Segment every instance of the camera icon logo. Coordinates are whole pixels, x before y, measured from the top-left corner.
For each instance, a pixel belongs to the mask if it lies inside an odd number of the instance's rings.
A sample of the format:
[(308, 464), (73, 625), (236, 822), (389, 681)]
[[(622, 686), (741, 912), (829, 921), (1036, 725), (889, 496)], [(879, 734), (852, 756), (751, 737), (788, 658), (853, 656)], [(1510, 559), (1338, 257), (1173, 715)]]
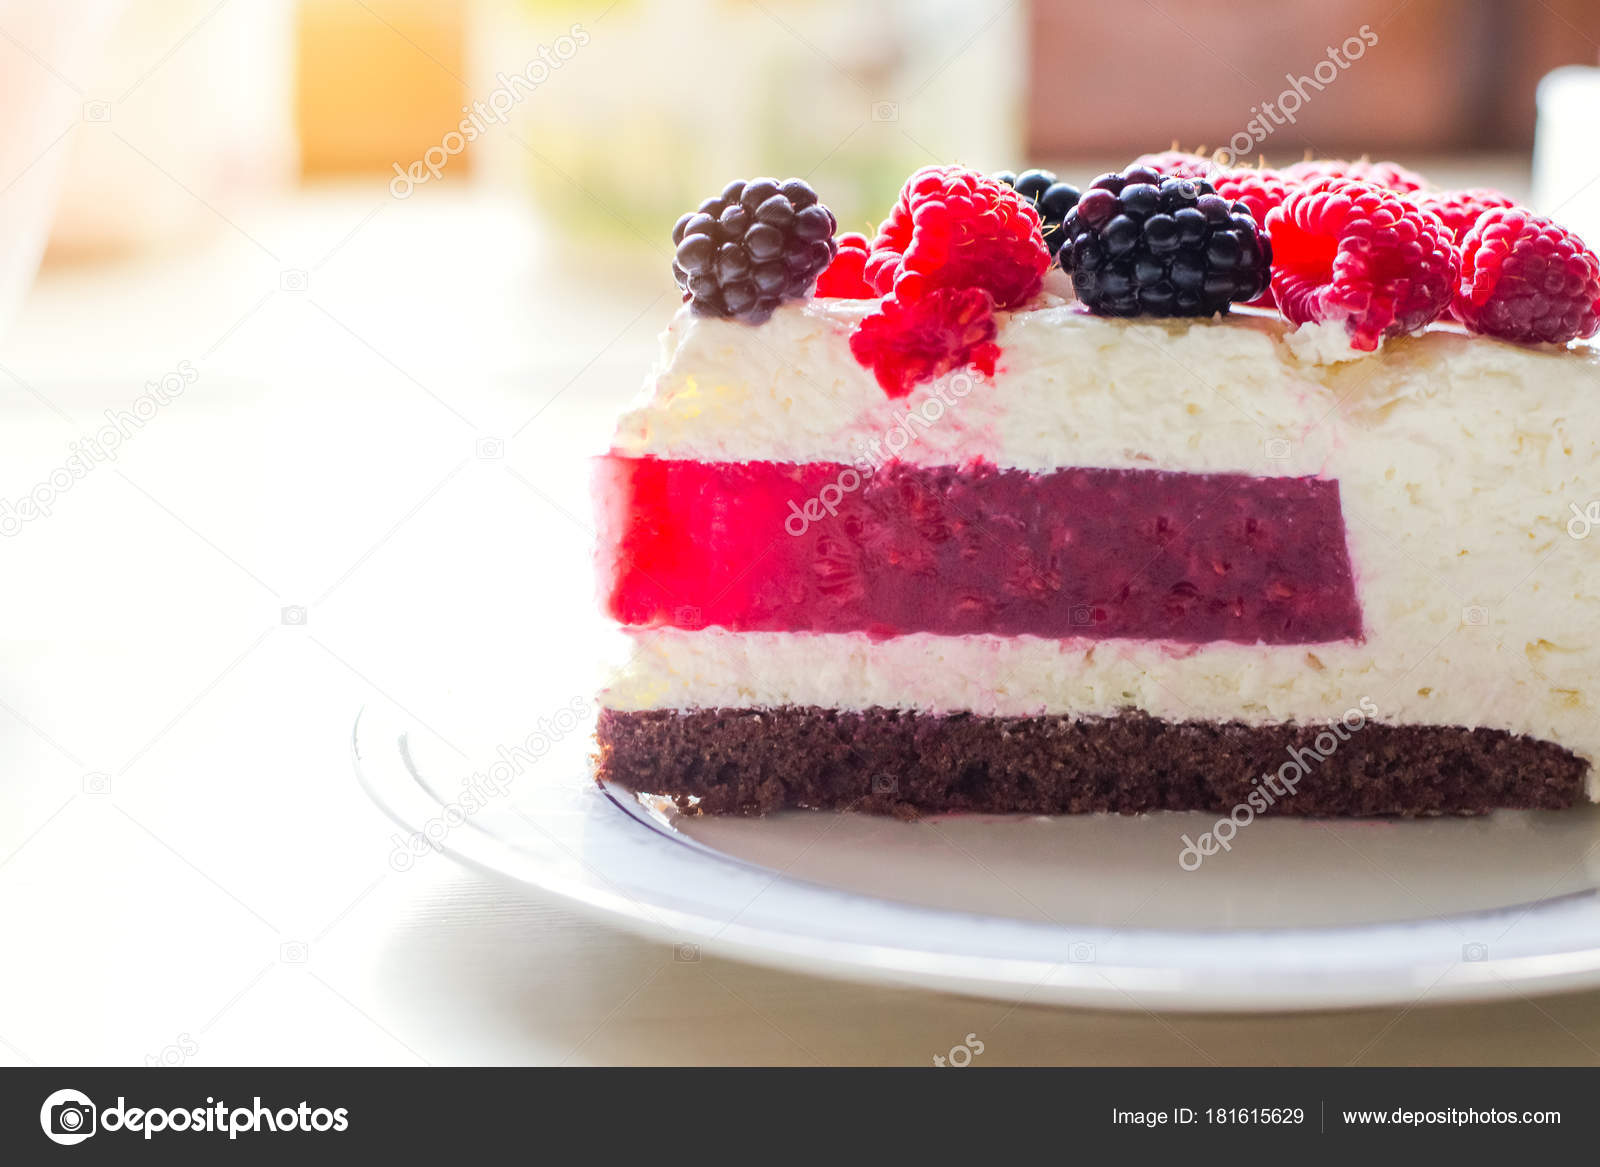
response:
[(285, 292), (293, 294), (302, 294), (308, 290), (309, 276), (305, 270), (299, 269), (286, 269), (280, 273), (280, 289)]
[(497, 460), (503, 458), (505, 446), (503, 439), (494, 437), (480, 438), (476, 444), (476, 457), (480, 460)]
[(83, 1092), (64, 1088), (50, 1094), (41, 1106), (40, 1121), (44, 1133), (51, 1141), (60, 1145), (76, 1145), (94, 1135), (97, 1129), (97, 1107)]
[(291, 626), (303, 626), (307, 624), (308, 616), (307, 609), (301, 605), (291, 605), (281, 608), (281, 624)]
[(871, 119), (875, 122), (885, 123), (890, 122), (895, 122), (899, 120), (899, 104), (891, 101), (879, 101), (873, 103), (871, 107)]
[(1483, 962), (1488, 960), (1488, 945), (1478, 942), (1463, 944), (1462, 953), (1462, 961), (1467, 962)]
[(112, 789), (112, 780), (109, 774), (102, 772), (92, 772), (84, 776), (82, 780), (82, 792), (87, 795), (95, 797), (101, 797), (110, 796)]
[(1463, 608), (1461, 622), (1463, 626), (1472, 627), (1483, 627), (1489, 624), (1489, 613), (1486, 607), (1473, 605)]
[(898, 786), (897, 779), (890, 775), (879, 774), (872, 777), (870, 787), (872, 795), (892, 795), (898, 793)]
[(674, 946), (674, 961), (680, 963), (698, 963), (701, 958), (701, 949), (698, 944), (690, 943), (680, 943)]
[(110, 102), (95, 100), (83, 103), (83, 121), (90, 123), (106, 123), (110, 121), (112, 116), (112, 108)]
[(1086, 627), (1093, 624), (1093, 609), (1088, 605), (1074, 605), (1070, 611), (1070, 622), (1075, 627)]
[(1288, 439), (1280, 438), (1271, 438), (1264, 441), (1265, 458), (1270, 462), (1287, 462), (1291, 459), (1292, 451), (1292, 444)]
[(1093, 963), (1096, 959), (1096, 948), (1094, 944), (1086, 942), (1075, 942), (1070, 945), (1068, 956), (1069, 963)]
[(699, 607), (685, 605), (677, 608), (675, 612), (675, 621), (678, 627), (685, 629), (692, 630), (703, 628), (705, 624), (703, 612)]
[(309, 954), (307, 943), (300, 941), (289, 941), (280, 944), (279, 955), (280, 962), (286, 964), (303, 964), (307, 962)]

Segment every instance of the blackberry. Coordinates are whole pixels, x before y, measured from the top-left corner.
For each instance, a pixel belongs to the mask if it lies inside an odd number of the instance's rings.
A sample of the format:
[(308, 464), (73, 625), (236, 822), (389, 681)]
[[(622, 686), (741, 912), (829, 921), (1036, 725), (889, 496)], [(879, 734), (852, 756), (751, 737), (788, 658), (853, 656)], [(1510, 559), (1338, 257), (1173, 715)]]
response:
[(1243, 202), (1228, 203), (1205, 179), (1164, 178), (1146, 166), (1098, 177), (1067, 217), (1062, 230), (1068, 243), (1058, 259), (1072, 276), (1077, 295), (1094, 313), (1116, 316), (1202, 316), (1227, 312), (1231, 303), (1254, 300), (1270, 286), (1271, 244)]
[(1080, 195), (1078, 188), (1065, 182), (1059, 182), (1054, 173), (1041, 169), (1029, 169), (1019, 175), (1009, 171), (998, 172), (990, 177), (1011, 187), (1033, 204), (1041, 216), (1043, 237), (1052, 258), (1056, 257), (1065, 239), (1062, 226), (1064, 220), (1078, 202)]
[(748, 182), (736, 181), (677, 221), (672, 236), (676, 249), (673, 266), (676, 281), (696, 313), (758, 324), (765, 321), (782, 300), (805, 297), (834, 257), (836, 219), (806, 182), (793, 178), (780, 185), (775, 179), (761, 178)]

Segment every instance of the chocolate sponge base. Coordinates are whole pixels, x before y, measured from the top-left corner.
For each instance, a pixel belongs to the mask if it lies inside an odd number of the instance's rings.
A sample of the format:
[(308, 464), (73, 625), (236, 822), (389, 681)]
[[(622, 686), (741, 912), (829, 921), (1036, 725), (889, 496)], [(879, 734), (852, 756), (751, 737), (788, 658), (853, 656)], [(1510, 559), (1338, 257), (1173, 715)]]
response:
[(1135, 711), (1104, 718), (939, 715), (878, 708), (858, 712), (815, 707), (631, 712), (602, 710), (598, 726), (599, 778), (638, 792), (671, 797), (680, 808), (706, 813), (759, 814), (787, 807), (850, 809), (908, 817), (939, 812), (1138, 813), (1159, 810), (1229, 812), (1243, 803), (1259, 814), (1314, 816), (1404, 816), (1481, 813), (1497, 809), (1565, 809), (1585, 802), (1586, 760), (1553, 743), (1497, 730), (1367, 723), (1360, 727), (1161, 720)]

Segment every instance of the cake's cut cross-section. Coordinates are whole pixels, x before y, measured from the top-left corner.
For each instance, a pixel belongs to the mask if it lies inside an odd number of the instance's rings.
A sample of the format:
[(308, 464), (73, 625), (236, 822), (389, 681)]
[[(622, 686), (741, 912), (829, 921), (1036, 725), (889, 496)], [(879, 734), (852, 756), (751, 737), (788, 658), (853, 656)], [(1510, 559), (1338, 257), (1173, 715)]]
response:
[(635, 789), (670, 795), (682, 806), (713, 813), (766, 813), (789, 805), (879, 812), (1082, 813), (1253, 809), (1257, 815), (1363, 815), (1474, 813), (1500, 808), (1556, 811), (1582, 802), (1587, 762), (1557, 744), (1496, 730), (1451, 726), (1366, 724), (1324, 756), (1317, 738), (1333, 736), (1326, 726), (1163, 720), (1130, 710), (1111, 717), (992, 717), (877, 708), (863, 711), (809, 707), (602, 712), (597, 733), (606, 767)]
[(599, 461), (603, 589), (610, 614), (630, 626), (721, 627), (736, 631), (976, 634), (1148, 639), (1190, 644), (1224, 641), (1286, 645), (1359, 639), (1363, 625), (1347, 548), (1337, 481), (1321, 479), (1075, 467), (1041, 474), (980, 463), (927, 468), (894, 461), (871, 474), (840, 463), (724, 463), (609, 456)]

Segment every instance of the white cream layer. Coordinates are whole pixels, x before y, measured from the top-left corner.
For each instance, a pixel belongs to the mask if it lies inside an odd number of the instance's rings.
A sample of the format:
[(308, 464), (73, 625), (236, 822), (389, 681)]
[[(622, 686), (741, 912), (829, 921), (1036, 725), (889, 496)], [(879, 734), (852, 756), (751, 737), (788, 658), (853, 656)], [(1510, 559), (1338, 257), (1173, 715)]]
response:
[[(910, 635), (876, 642), (862, 634), (733, 633), (723, 630), (631, 630), (632, 659), (601, 699), (606, 707), (619, 710), (812, 706), (851, 709), (879, 707), (1001, 716), (1108, 716), (1131, 709), (1169, 720), (1221, 720), (1254, 724), (1331, 722), (1350, 710), (1366, 710), (1385, 723), (1496, 728), (1557, 742), (1593, 759), (1600, 744), (1591, 711), (1580, 695), (1582, 679), (1564, 675), (1571, 661), (1555, 662), (1547, 651), (1512, 644), (1477, 625), (1448, 636), (1422, 659), (1351, 644), (1272, 648), (1218, 643), (1184, 650), (1143, 641), (1060, 641), (1030, 637)], [(1591, 798), (1600, 801), (1600, 783), (1591, 775)]]
[[(915, 637), (871, 643), (860, 637), (656, 633), (608, 698), (619, 709), (725, 704), (927, 705), (944, 709), (1102, 713), (1125, 706), (1167, 717), (1331, 720), (1366, 695), (1389, 721), (1491, 726), (1556, 741), (1591, 759), (1600, 756), (1600, 521), (1587, 538), (1576, 516), (1600, 496), (1600, 357), (1592, 350), (1533, 350), (1443, 330), (1394, 342), (1361, 360), (1311, 330), (1291, 334), (1280, 320), (1260, 316), (1194, 321), (1109, 321), (1047, 296), (1042, 308), (1003, 316), (1001, 367), (954, 401), (898, 455), (924, 465), (983, 459), (1037, 471), (1081, 465), (1337, 478), (1366, 629), (1365, 641), (1291, 648), (1214, 645), (1181, 654), (1159, 644)], [(821, 300), (785, 308), (759, 329), (681, 314), (664, 337), (663, 358), (641, 404), (622, 419), (613, 447), (620, 453), (715, 460), (848, 461), (942, 391), (939, 382), (894, 403), (848, 353), (848, 332), (873, 303)]]

